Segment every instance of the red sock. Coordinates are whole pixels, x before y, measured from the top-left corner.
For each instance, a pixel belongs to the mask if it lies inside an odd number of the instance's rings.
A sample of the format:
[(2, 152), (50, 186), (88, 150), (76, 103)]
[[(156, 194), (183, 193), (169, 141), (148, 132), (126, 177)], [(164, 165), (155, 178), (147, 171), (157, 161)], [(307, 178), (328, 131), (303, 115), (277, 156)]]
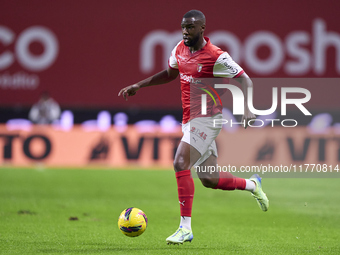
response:
[(176, 175), (178, 190), (178, 194), (180, 206), (180, 210), (181, 216), (184, 216), (191, 217), (192, 206), (194, 194), (194, 183), (190, 170), (184, 170), (175, 173)]
[(238, 189), (240, 190), (244, 190), (246, 186), (246, 180), (244, 179), (233, 176), (231, 173), (227, 172), (219, 172), (219, 180), (217, 186), (213, 189), (232, 190)]

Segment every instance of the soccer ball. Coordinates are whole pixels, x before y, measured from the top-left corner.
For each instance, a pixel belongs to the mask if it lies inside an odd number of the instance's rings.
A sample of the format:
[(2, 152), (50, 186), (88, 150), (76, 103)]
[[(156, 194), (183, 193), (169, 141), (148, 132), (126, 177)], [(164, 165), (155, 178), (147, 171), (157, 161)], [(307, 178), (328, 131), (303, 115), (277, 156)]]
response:
[(135, 237), (141, 235), (146, 229), (148, 221), (147, 218), (146, 214), (141, 210), (137, 208), (131, 207), (126, 209), (120, 214), (118, 221), (118, 226), (121, 232), (125, 235), (131, 237)]

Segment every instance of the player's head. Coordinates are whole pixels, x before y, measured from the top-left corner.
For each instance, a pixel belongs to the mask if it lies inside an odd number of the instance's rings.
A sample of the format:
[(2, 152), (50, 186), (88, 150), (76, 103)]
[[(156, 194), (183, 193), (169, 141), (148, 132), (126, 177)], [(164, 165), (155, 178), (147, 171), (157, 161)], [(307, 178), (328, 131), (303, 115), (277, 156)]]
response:
[(204, 34), (206, 20), (204, 15), (201, 11), (195, 10), (191, 10), (185, 14), (184, 15), (181, 23), (182, 31), (184, 42), (185, 45), (190, 47), (194, 46), (198, 42), (200, 38), (203, 38), (203, 32)]

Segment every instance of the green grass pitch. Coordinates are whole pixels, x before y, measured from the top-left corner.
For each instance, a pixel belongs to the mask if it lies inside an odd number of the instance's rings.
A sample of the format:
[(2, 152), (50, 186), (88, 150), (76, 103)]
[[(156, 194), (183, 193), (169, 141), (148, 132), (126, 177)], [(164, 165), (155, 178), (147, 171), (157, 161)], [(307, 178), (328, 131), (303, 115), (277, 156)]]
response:
[[(192, 219), (194, 238), (193, 242), (180, 245), (166, 245), (165, 239), (179, 227), (179, 208), (175, 176), (172, 171), (140, 170), (81, 170), (51, 169), (47, 170), (17, 169), (1, 167), (0, 172), (0, 254), (222, 254), (340, 254), (340, 190), (339, 179), (263, 179), (263, 187), (270, 200), (269, 212), (262, 212), (248, 191), (218, 191), (204, 188), (196, 178), (195, 182), (196, 188)], [(139, 237), (131, 238), (124, 236), (117, 227), (117, 219), (122, 210), (131, 206), (141, 208), (148, 216), (149, 224), (144, 234)], [(76, 216), (79, 220), (68, 220)]]

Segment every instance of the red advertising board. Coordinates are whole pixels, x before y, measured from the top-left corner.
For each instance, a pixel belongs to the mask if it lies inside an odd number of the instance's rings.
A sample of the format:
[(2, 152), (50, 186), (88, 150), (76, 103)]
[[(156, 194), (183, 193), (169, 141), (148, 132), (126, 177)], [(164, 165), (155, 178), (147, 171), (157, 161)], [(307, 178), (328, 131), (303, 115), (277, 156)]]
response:
[(183, 14), (191, 9), (199, 9), (205, 13), (207, 20), (207, 28), (205, 34), (216, 44), (228, 52), (246, 71), (252, 77), (340, 77), (340, 36), (338, 12), (340, 5), (337, 1), (296, 0), (278, 1), (264, 0), (260, 2), (243, 0), (235, 2), (217, 0), (212, 2), (202, 1), (119, 1), (103, 0), (45, 1), (41, 0), (23, 1), (1, 1), (0, 6), (0, 106), (29, 106), (38, 100), (39, 94), (43, 91), (48, 91), (63, 107), (110, 107), (123, 108), (135, 105), (152, 108), (180, 108), (180, 96), (179, 79), (167, 85), (144, 89), (127, 103), (116, 95), (121, 87), (131, 84), (165, 68), (170, 51), (181, 38), (180, 23)]

